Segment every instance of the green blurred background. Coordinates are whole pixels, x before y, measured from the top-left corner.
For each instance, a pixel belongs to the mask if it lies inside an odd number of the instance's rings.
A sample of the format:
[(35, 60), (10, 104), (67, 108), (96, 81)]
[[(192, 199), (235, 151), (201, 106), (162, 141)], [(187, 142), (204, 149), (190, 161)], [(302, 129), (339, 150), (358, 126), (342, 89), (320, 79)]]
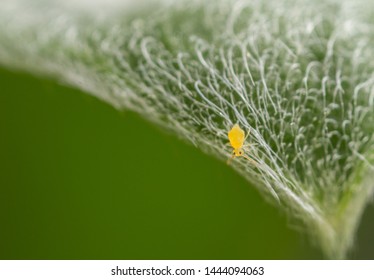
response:
[[(119, 112), (108, 105), (86, 94), (51, 81), (0, 69), (0, 259), (311, 259), (323, 257), (298, 230), (299, 226), (264, 201), (253, 187), (226, 165), (168, 134), (131, 112)], [(374, 207), (370, 206), (365, 213), (357, 238), (357, 243), (348, 258), (361, 259), (374, 259)]]

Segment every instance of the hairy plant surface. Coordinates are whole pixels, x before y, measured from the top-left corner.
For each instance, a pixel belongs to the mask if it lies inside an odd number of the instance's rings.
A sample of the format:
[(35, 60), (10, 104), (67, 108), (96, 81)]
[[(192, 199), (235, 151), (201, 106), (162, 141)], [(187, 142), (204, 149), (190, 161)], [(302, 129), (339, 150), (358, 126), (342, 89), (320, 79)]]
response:
[(285, 1), (153, 1), (137, 5), (113, 1), (90, 2), (89, 8), (72, 1), (50, 1), (4, 0), (0, 7), (0, 62), (3, 66), (20, 69), (55, 78), (84, 90), (120, 109), (132, 110), (176, 133), (199, 148), (225, 161), (231, 154), (226, 132), (236, 123), (251, 133), (247, 141), (252, 144), (247, 153), (259, 163), (255, 166), (244, 159), (235, 159), (231, 166), (255, 185), (265, 198), (302, 223), (309, 235), (322, 249), (329, 258), (343, 258), (351, 244), (361, 215), (372, 194), (374, 186), (374, 35), (373, 4), (369, 1), (311, 1), (303, 0)]

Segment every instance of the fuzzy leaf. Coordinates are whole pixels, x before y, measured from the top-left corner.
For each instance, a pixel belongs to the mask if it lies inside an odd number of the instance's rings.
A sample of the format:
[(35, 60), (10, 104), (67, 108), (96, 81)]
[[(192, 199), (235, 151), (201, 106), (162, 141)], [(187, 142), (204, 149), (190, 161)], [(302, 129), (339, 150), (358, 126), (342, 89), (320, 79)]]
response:
[(243, 158), (235, 159), (230, 166), (256, 186), (266, 199), (303, 224), (305, 230), (329, 258), (343, 258), (351, 244), (362, 213), (374, 190), (374, 52), (373, 3), (369, 1), (308, 1), (304, 0), (236, 1), (148, 1), (129, 5), (130, 1), (91, 1), (88, 8), (87, 1), (5, 0), (0, 6), (0, 64), (57, 79), (94, 95), (119, 109), (133, 110), (162, 126), (206, 152), (226, 162), (231, 152), (226, 134), (236, 122), (246, 131), (250, 131), (247, 154), (259, 164), (254, 165)]

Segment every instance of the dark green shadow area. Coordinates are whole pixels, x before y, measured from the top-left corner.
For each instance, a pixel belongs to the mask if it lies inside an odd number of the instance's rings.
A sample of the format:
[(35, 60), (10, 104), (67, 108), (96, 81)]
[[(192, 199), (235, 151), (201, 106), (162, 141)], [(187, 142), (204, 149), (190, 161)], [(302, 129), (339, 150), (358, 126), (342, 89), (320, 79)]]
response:
[[(278, 210), (266, 204), (255, 189), (226, 165), (169, 135), (132, 113), (118, 111), (90, 96), (47, 80), (38, 79), (27, 75), (0, 70), (0, 259), (298, 259), (321, 258), (320, 254), (310, 246), (304, 236), (291, 229), (285, 216), (280, 214)], [(373, 249), (367, 252), (367, 242), (373, 243), (372, 235), (353, 253), (356, 258), (373, 258)], [(364, 231), (373, 231), (371, 226)]]

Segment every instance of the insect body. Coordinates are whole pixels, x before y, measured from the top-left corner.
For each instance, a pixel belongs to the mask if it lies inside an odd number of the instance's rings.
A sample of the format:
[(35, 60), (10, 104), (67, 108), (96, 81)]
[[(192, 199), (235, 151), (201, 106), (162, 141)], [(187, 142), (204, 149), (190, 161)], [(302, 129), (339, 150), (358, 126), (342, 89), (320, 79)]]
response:
[(244, 154), (244, 147), (249, 146), (250, 145), (244, 145), (245, 142), (248, 136), (250, 131), (249, 130), (246, 136), (245, 135), (245, 134), (238, 124), (235, 124), (228, 133), (228, 138), (233, 149), (232, 156), (228, 159), (227, 163), (229, 164), (233, 158), (238, 157), (243, 157), (250, 161), (251, 163), (256, 165), (256, 162)]

